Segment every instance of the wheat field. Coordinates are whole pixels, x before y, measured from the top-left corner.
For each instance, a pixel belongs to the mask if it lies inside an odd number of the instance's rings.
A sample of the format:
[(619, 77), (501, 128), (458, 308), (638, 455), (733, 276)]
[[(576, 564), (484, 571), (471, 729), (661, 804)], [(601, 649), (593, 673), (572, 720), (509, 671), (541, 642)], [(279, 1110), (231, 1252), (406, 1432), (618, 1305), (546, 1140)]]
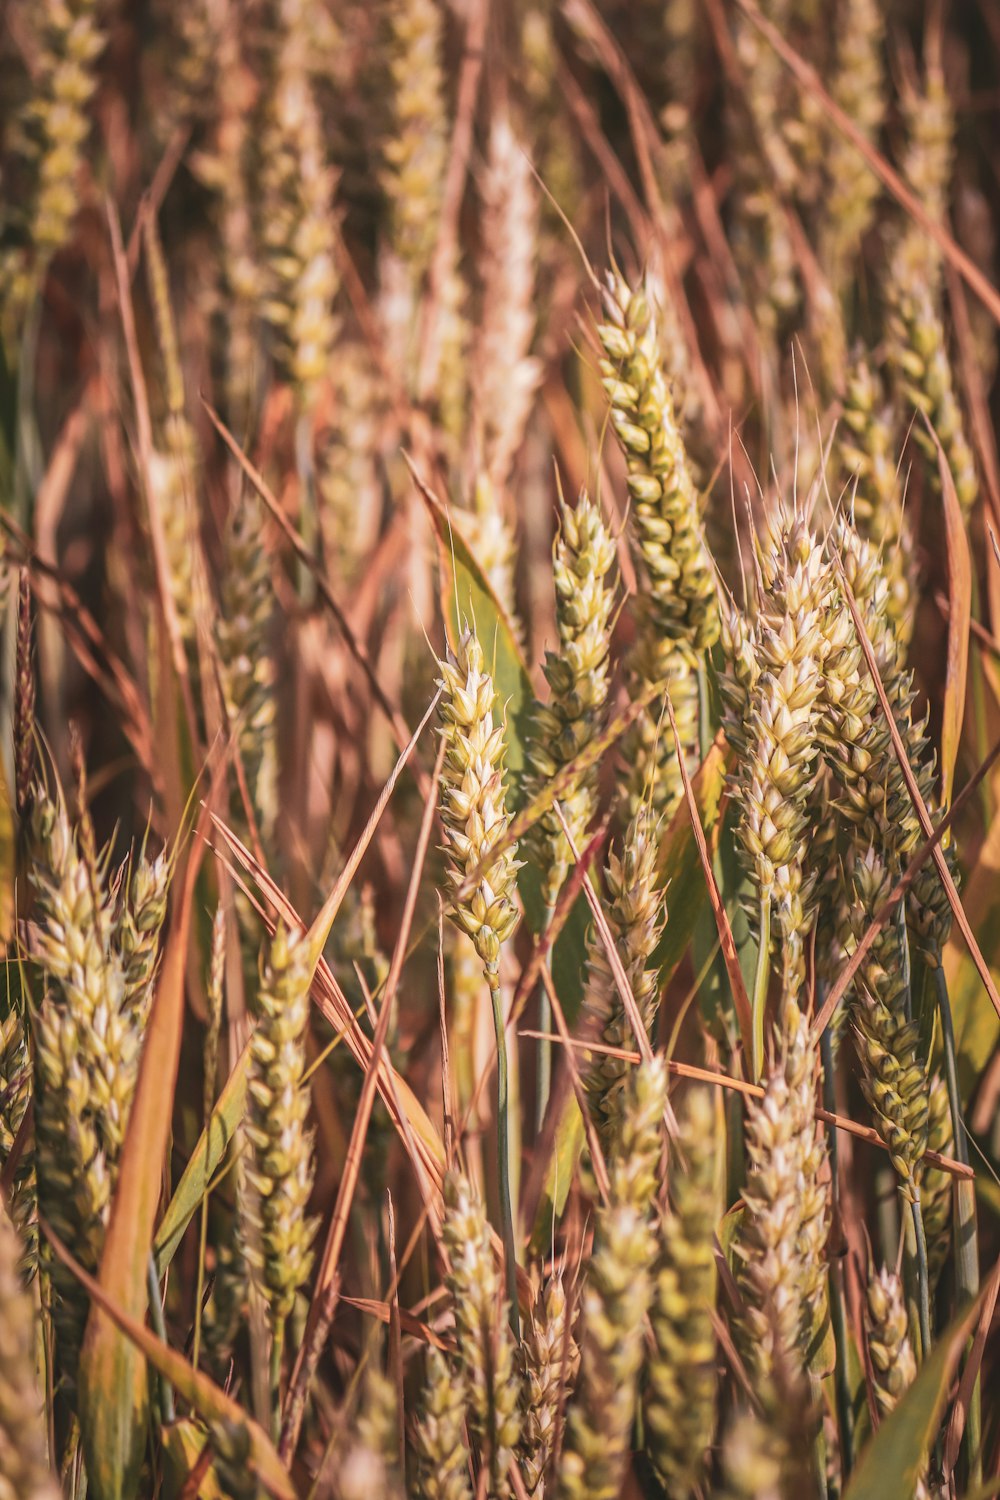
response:
[(8, 0), (0, 15), (0, 1141), (0, 1500), (493, 1500), (985, 1500), (1000, 1493), (1000, 478), (998, 450), (1000, 11), (988, 0)]

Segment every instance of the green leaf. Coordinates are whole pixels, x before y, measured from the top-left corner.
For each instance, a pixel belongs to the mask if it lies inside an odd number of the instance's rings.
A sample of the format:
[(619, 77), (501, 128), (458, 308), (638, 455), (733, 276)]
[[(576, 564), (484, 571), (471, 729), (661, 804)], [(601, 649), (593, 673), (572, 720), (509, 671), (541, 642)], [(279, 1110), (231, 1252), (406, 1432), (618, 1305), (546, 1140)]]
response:
[[(691, 941), (699, 914), (708, 902), (708, 894), (697, 845), (686, 805), (681, 805), (661, 840), (660, 857), (660, 874), (666, 886), (667, 924), (655, 958), (661, 969), (661, 981), (666, 986), (682, 960)], [(726, 774), (726, 754), (719, 744), (714, 744), (692, 784), (711, 859), (718, 843), (718, 818)]]
[(566, 1099), (557, 1129), (555, 1147), (547, 1166), (542, 1192), (532, 1232), (532, 1246), (543, 1252), (551, 1242), (553, 1220), (557, 1222), (563, 1212), (585, 1139), (583, 1120), (575, 1095), (570, 1093)]
[[(161, 1434), (163, 1461), (163, 1493), (166, 1500), (178, 1500), (191, 1473), (202, 1457), (208, 1438), (207, 1430), (203, 1425), (190, 1419), (184, 1419), (164, 1428)], [(197, 1487), (198, 1500), (223, 1500), (223, 1494), (213, 1469), (210, 1465)]]
[(970, 1333), (978, 1317), (981, 1299), (977, 1299), (940, 1337), (909, 1388), (866, 1447), (845, 1492), (845, 1500), (912, 1500), (919, 1475), (939, 1429), (953, 1375)]
[(162, 1277), (177, 1250), (189, 1223), (200, 1207), (206, 1186), (213, 1178), (232, 1142), (245, 1112), (250, 1045), (247, 1041), (217, 1101), (207, 1126), (202, 1132), (183, 1173), (157, 1231), (154, 1248), (158, 1275)]
[(474, 624), (506, 716), (507, 762), (514, 785), (510, 804), (517, 809), (517, 784), (525, 765), (525, 751), (529, 736), (534, 694), (524, 659), (510, 620), (474, 556), (440, 504), (427, 490), (421, 488), (439, 543), (442, 611), (452, 647), (456, 644), (466, 621)]

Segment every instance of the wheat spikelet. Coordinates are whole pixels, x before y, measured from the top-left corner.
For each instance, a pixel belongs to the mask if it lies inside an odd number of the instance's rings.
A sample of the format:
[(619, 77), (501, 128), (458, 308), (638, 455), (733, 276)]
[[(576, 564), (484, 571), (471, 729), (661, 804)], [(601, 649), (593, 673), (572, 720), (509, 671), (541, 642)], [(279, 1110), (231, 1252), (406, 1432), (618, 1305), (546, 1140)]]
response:
[(661, 1215), (650, 1319), (654, 1341), (647, 1363), (644, 1402), (646, 1449), (668, 1494), (689, 1495), (701, 1477), (715, 1425), (715, 1336), (712, 1320), (716, 1291), (714, 1236), (721, 1209), (716, 1170), (716, 1107), (707, 1089), (692, 1089), (679, 1116), (679, 1133), (671, 1163), (669, 1207)]
[(447, 131), (441, 63), (442, 17), (435, 0), (393, 0), (390, 12), (391, 41), (390, 60), (393, 124), (383, 146), (384, 163), (383, 186), (390, 206), (390, 239), (393, 251), (407, 267), (413, 284), (418, 285), (425, 273), (436, 242), (447, 151)]
[(519, 1384), (515, 1370), (515, 1352), (500, 1295), (500, 1279), (496, 1267), (484, 1211), (465, 1178), (452, 1171), (445, 1179), (443, 1239), (449, 1262), (447, 1284), (451, 1295), (457, 1333), (458, 1375), (464, 1385), (469, 1429), (484, 1448), (490, 1476), (490, 1494), (502, 1498), (509, 1493), (508, 1469), (520, 1436)]
[(825, 1246), (829, 1215), (829, 1187), (821, 1180), (826, 1150), (814, 1119), (816, 1056), (810, 1045), (806, 1021), (794, 1002), (785, 1004), (778, 1054), (766, 1081), (764, 1098), (749, 1105), (746, 1134), (750, 1171), (742, 1194), (746, 1212), (734, 1247), (742, 1263), (740, 1280), (744, 1296), (746, 1359), (761, 1382), (774, 1378), (776, 1370), (804, 1371), (806, 1356), (825, 1303)]
[(279, 923), (262, 963), (254, 1006), (257, 1024), (252, 1036), (246, 1132), (252, 1153), (246, 1169), (246, 1214), (252, 1231), (246, 1252), (255, 1284), (269, 1307), (273, 1328), (280, 1328), (293, 1310), (296, 1295), (309, 1276), (316, 1222), (305, 1217), (314, 1175), (312, 1134), (306, 1128), (310, 1097), (308, 1084), (303, 1081), (313, 962), (305, 935), (290, 933)]
[[(741, 808), (737, 832), (744, 862), (753, 879), (762, 915), (776, 910), (784, 949), (787, 981), (792, 999), (804, 979), (804, 942), (812, 921), (811, 900), (812, 877), (806, 874), (805, 845), (809, 800), (814, 792), (824, 663), (828, 648), (823, 629), (829, 587), (828, 570), (821, 551), (802, 517), (774, 517), (759, 545), (760, 582), (756, 616), (749, 642), (755, 660), (748, 671), (745, 635), (727, 621), (727, 637), (741, 652), (730, 668), (728, 729), (740, 724), (734, 741), (743, 758), (733, 779), (734, 795)], [(746, 703), (741, 715), (736, 705)]]
[(440, 1350), (432, 1347), (428, 1350), (427, 1366), (420, 1412), (414, 1434), (416, 1473), (415, 1491), (420, 1500), (472, 1500), (472, 1489), (468, 1474), (469, 1457), (463, 1433), (465, 1398), (461, 1382)]
[(570, 1312), (561, 1273), (553, 1272), (536, 1299), (528, 1319), (525, 1335), (519, 1350), (519, 1361), (524, 1387), (524, 1422), (519, 1453), (522, 1474), (528, 1494), (541, 1493), (548, 1466), (553, 1457), (557, 1420), (567, 1392), (572, 1389), (578, 1368), (579, 1351), (568, 1326)]
[[(820, 256), (835, 292), (844, 291), (852, 261), (857, 255), (864, 235), (872, 222), (881, 185), (858, 151), (838, 131), (831, 132), (827, 141), (824, 165), (826, 179), (820, 240)], [(886, 108), (885, 71), (883, 57), (885, 18), (878, 0), (847, 0), (838, 16), (836, 32), (836, 58), (830, 87), (834, 99), (873, 145), (877, 142)]]
[(537, 231), (537, 203), (531, 165), (506, 114), (497, 114), (491, 126), (487, 167), (482, 184), (483, 203), (480, 268), (482, 313), (472, 368), (473, 418), (480, 464), (497, 496), (504, 492), (526, 425), (535, 388), (541, 375), (541, 363), (529, 355), (535, 326), (534, 292)]
[(759, 1411), (740, 1410), (728, 1427), (722, 1451), (723, 1500), (793, 1500), (804, 1495), (818, 1493), (816, 1473), (811, 1460), (816, 1422), (805, 1383), (783, 1372), (778, 1378), (754, 1387)]
[(125, 989), (124, 1002), (127, 1007), (132, 1007), (139, 1025), (144, 1026), (149, 1014), (159, 962), (160, 938), (166, 916), (172, 861), (165, 849), (154, 859), (148, 858), (144, 850), (129, 865), (120, 909), (114, 928), (113, 941), (121, 957)]
[[(840, 807), (857, 829), (856, 848), (862, 853), (870, 846), (880, 851), (892, 872), (900, 869), (906, 857), (923, 841), (922, 829), (874, 685), (849, 622), (837, 613), (836, 596), (826, 629), (830, 639), (821, 722), (824, 754), (843, 791)], [(832, 533), (874, 653), (880, 678), (923, 801), (932, 812), (936, 809), (935, 760), (927, 735), (927, 718), (915, 718), (913, 678), (904, 668), (901, 644), (893, 629), (888, 581), (882, 573), (879, 553), (843, 521)], [(908, 895), (908, 912), (915, 939), (930, 963), (936, 964), (953, 920), (948, 896), (934, 862), (928, 860), (918, 873)], [(956, 876), (950, 837), (946, 834), (941, 845)]]
[(275, 335), (279, 374), (291, 383), (302, 411), (312, 409), (318, 386), (328, 373), (337, 330), (333, 309), (339, 281), (332, 247), (336, 231), (333, 208), (335, 177), (325, 160), (323, 129), (309, 77), (309, 7), (300, 0), (280, 0), (273, 81), (266, 94), (261, 144), (261, 236), (264, 279), (264, 314)]
[(226, 530), (225, 565), (222, 573), (219, 636), (223, 686), (227, 710), (238, 732), (238, 743), (251, 801), (265, 848), (273, 839), (278, 809), (276, 707), (276, 672), (272, 653), (273, 597), (269, 561), (261, 541), (262, 511), (259, 502), (248, 494), (234, 507)]
[[(887, 286), (888, 302), (886, 324), (888, 355), (904, 403), (919, 415), (913, 432), (929, 456), (932, 475), (937, 476), (937, 449), (919, 416), (925, 414), (942, 445), (960, 503), (967, 514), (978, 495), (978, 475), (955, 391), (940, 303), (941, 253), (935, 242), (913, 221), (907, 220), (896, 236), (890, 258)], [(931, 52), (926, 61), (926, 79), (923, 91), (911, 83), (904, 92), (903, 105), (909, 133), (902, 171), (934, 219), (941, 221), (946, 215), (952, 167), (954, 124), (952, 109), (939, 58)]]
[(0, 1495), (6, 1500), (56, 1500), (62, 1492), (46, 1461), (46, 1446), (42, 1407), (36, 1379), (36, 1335), (33, 1297), (23, 1284), (20, 1270), (25, 1249), (0, 1203)]
[[(39, 1207), (82, 1265), (94, 1275), (98, 1267), (110, 1202), (136, 1083), (144, 1029), (127, 1001), (122, 957), (109, 946), (113, 914), (94, 861), (82, 851), (61, 796), (55, 801), (38, 788), (32, 815), (33, 868), (40, 927), (35, 954), (46, 980), (46, 993), (34, 1016), (36, 1163)], [(72, 1382), (90, 1301), (73, 1275), (52, 1257), (46, 1256), (55, 1294), (54, 1319), (61, 1367)]]
[(106, 41), (97, 0), (47, 0), (28, 16), (32, 61), (30, 94), (18, 122), (17, 146), (30, 176), (23, 206), (13, 216), (22, 245), (7, 252), (0, 273), (6, 332), (13, 336), (52, 256), (64, 246), (80, 204), (80, 179), (90, 127), (89, 108), (96, 86), (96, 65)]
[[(550, 692), (549, 704), (537, 706), (529, 751), (530, 777), (527, 795), (533, 795), (581, 753), (600, 733), (606, 714), (609, 672), (609, 622), (614, 600), (613, 589), (607, 581), (616, 553), (598, 506), (583, 491), (575, 508), (560, 502), (560, 529), (552, 552), (559, 650), (547, 652), (544, 669)], [(540, 820), (534, 842), (543, 875), (543, 894), (547, 906), (553, 906), (571, 866), (570, 844), (553, 809)], [(576, 848), (581, 848), (596, 809), (598, 774), (596, 765), (564, 793), (559, 802)]]
[(643, 1322), (650, 1305), (656, 1241), (651, 1219), (663, 1141), (662, 1121), (666, 1100), (666, 1069), (660, 1057), (637, 1068), (626, 1093), (619, 1139), (610, 1164), (610, 1202), (598, 1215), (594, 1249), (581, 1296), (580, 1365), (577, 1387), (568, 1405), (566, 1438), (558, 1474), (558, 1494), (571, 1500), (613, 1500), (619, 1493), (629, 1450), (643, 1351)]
[[(607, 922), (648, 1036), (652, 1034), (658, 1000), (658, 976), (651, 959), (662, 932), (666, 914), (657, 879), (658, 846), (652, 816), (647, 809), (640, 809), (625, 833), (619, 854), (612, 850), (605, 874), (609, 899), (606, 910)], [(586, 1032), (607, 1046), (627, 1049), (636, 1042), (600, 935), (592, 931), (588, 944), (588, 961), (584, 1006)], [(629, 1065), (609, 1053), (595, 1053), (583, 1078), (604, 1147), (610, 1144), (622, 1126), (623, 1094), (628, 1081)]]
[[(931, 1289), (936, 1285), (951, 1245), (952, 1231), (952, 1181), (949, 1174), (932, 1167), (925, 1157), (917, 1169), (917, 1181), (928, 1254), (928, 1270)], [(942, 1075), (936, 1071), (929, 1080), (927, 1147), (947, 1156), (954, 1156), (954, 1138), (947, 1085)]]
[(372, 1495), (385, 1496), (387, 1500), (400, 1500), (397, 1427), (398, 1419), (395, 1387), (387, 1377), (369, 1364), (365, 1373), (362, 1395), (354, 1427), (337, 1462), (333, 1487), (340, 1500), (371, 1500)]
[[(640, 598), (640, 644), (634, 667), (646, 683), (667, 679), (684, 753), (693, 761), (698, 751), (698, 689), (696, 676), (699, 656), (719, 637), (719, 618), (713, 570), (702, 534), (698, 500), (674, 405), (663, 371), (655, 320), (646, 287), (633, 290), (619, 273), (609, 273), (604, 291), (604, 321), (597, 326), (602, 348), (601, 376), (610, 405), (611, 420), (624, 454), (628, 476), (634, 549), (644, 582)], [(679, 803), (682, 788), (672, 736), (656, 737), (658, 712), (653, 708), (636, 733), (631, 781), (633, 810), (651, 788), (655, 808), (669, 816)]]
[(506, 835), (508, 824), (503, 776), (504, 732), (502, 723), (494, 725), (493, 715), (496, 693), (477, 635), (466, 626), (454, 655), (439, 663), (445, 695), (441, 706), (442, 733), (447, 744), (443, 766), (441, 810), (450, 861), (447, 880), (454, 895), (473, 872), (480, 871), (473, 892), (459, 896), (451, 915), (472, 940), (488, 975), (497, 975), (501, 943), (515, 931), (520, 916), (513, 898), (517, 866), (515, 845), (492, 852)]
[(916, 1362), (910, 1341), (907, 1314), (899, 1276), (884, 1267), (878, 1273), (870, 1276), (866, 1295), (866, 1318), (869, 1351), (872, 1363), (874, 1392), (880, 1415), (885, 1416), (893, 1409), (916, 1375)]
[(868, 358), (861, 354), (850, 365), (845, 380), (842, 421), (838, 433), (839, 464), (851, 491), (853, 519), (860, 533), (880, 547), (889, 590), (888, 609), (901, 650), (905, 650), (912, 635), (915, 606), (916, 574), (912, 535), (902, 502), (902, 483), (896, 467), (895, 433), (896, 425), (892, 406), (886, 402), (881, 379)]
[[(891, 923), (882, 928), (857, 972), (852, 1013), (862, 1067), (862, 1084), (880, 1134), (885, 1142), (905, 1195), (911, 1199), (916, 1193), (916, 1171), (927, 1145), (928, 1078), (919, 1043), (919, 1025), (907, 1016), (906, 972), (898, 924)], [(889, 893), (891, 881), (884, 862), (872, 849), (855, 859), (845, 949), (852, 951)]]

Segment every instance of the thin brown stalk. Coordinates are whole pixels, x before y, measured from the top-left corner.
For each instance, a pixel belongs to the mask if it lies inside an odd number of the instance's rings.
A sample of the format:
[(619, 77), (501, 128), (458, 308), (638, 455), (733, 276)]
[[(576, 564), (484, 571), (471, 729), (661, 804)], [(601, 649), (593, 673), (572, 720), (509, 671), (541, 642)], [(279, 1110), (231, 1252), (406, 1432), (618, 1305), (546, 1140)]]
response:
[(352, 1130), (336, 1205), (316, 1278), (316, 1287), (296, 1368), (297, 1373), (302, 1356), (321, 1312), (323, 1294), (338, 1266), (346, 1232), (349, 1210), (359, 1178), (363, 1148), (377, 1089), (380, 1064), (392, 1013), (396, 990), (405, 955), (422, 872), (435, 815), (436, 791), (447, 744), (441, 739), (414, 857), (413, 870), (377, 1024), (371, 1046), (371, 1052)]
[[(766, 1094), (763, 1086), (694, 1065), (668, 1059), (667, 1068), (673, 1075), (710, 1084), (754, 1098), (762, 1098)], [(526, 1038), (551, 1040), (577, 1050), (602, 1052), (637, 1066), (641, 1060), (639, 1053), (557, 1033), (546, 1033), (530, 1029), (520, 1029), (519, 1035)], [(814, 1117), (836, 1128), (884, 1151), (889, 1149), (876, 1130), (818, 1105), (814, 1107)], [(939, 1169), (957, 1178), (974, 1179), (975, 1173), (972, 1167), (929, 1148), (924, 1154), (925, 1159)]]

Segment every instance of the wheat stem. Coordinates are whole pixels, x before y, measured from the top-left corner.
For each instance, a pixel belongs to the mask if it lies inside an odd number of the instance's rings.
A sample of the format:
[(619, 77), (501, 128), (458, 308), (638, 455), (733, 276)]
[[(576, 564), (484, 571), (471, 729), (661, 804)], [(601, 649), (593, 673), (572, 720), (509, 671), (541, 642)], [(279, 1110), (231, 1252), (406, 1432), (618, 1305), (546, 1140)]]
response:
[[(151, 1319), (154, 1331), (164, 1344), (168, 1343), (155, 1256), (150, 1252), (147, 1267), (147, 1286)], [(159, 1393), (159, 1404), (163, 1423), (168, 1424), (174, 1421), (175, 1413), (172, 1388), (168, 1379), (162, 1375), (157, 1377)]]
[[(552, 1057), (552, 1043), (548, 1036), (544, 1036), (539, 1042), (537, 1057), (536, 1101), (536, 1130), (540, 1134), (543, 1124), (551, 1087)], [(540, 1031), (544, 1033), (552, 1032), (552, 1015), (551, 1004), (545, 984), (540, 987), (538, 1014)], [(554, 906), (548, 905), (545, 912), (543, 931), (547, 931), (553, 919)], [(548, 973), (552, 974), (553, 950), (551, 946), (546, 955), (545, 962)]]
[(504, 1252), (506, 1289), (509, 1303), (508, 1313), (511, 1330), (516, 1341), (520, 1339), (517, 1293), (517, 1269), (510, 1189), (508, 1070), (507, 1048), (501, 994), (498, 975), (491, 971), (488, 975), (490, 987), (497, 1051), (497, 1129), (498, 1151), (498, 1192), (500, 1200), (501, 1224)]
[(922, 1348), (922, 1356), (925, 1360), (930, 1353), (931, 1343), (929, 1296), (929, 1280), (926, 1239), (924, 1229), (919, 1194), (914, 1194), (910, 1204), (916, 1254), (916, 1263), (919, 1325)]

